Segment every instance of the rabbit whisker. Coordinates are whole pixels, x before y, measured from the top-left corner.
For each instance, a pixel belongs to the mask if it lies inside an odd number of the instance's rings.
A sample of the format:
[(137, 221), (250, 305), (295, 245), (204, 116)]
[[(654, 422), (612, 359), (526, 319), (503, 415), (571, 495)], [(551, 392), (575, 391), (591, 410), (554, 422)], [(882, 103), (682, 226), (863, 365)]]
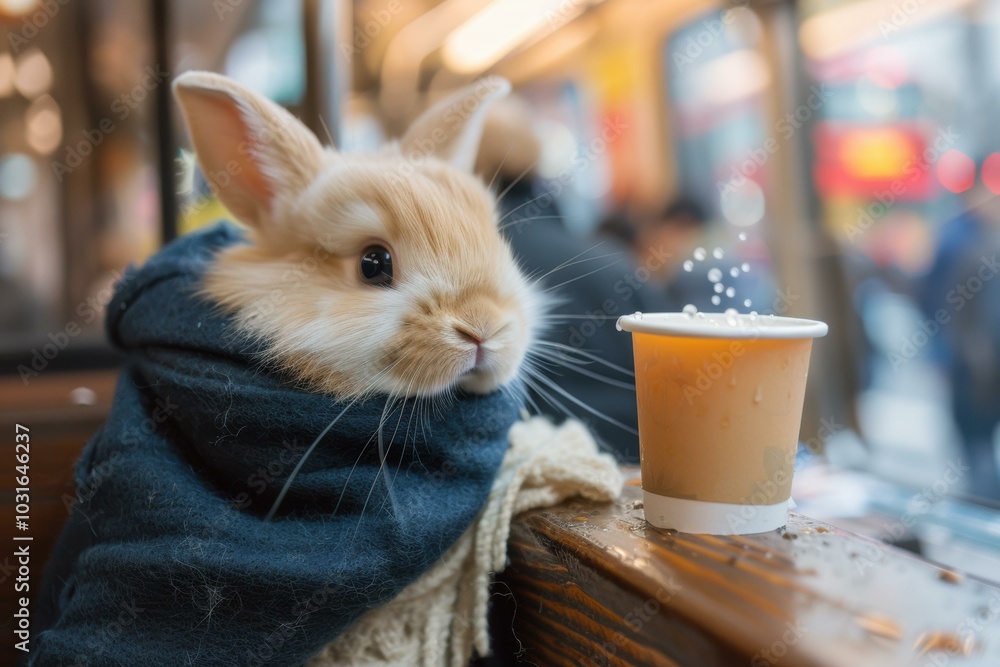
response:
[(274, 516), (287, 493), (292, 483), (306, 461), (321, 441), (343, 415), (357, 402), (365, 396), (365, 392), (370, 390), (381, 376), (388, 373), (398, 362), (388, 366), (373, 377), (364, 391), (354, 398), (323, 430), (303, 454), (285, 482), (270, 509), (265, 517), (265, 521), (270, 521)]

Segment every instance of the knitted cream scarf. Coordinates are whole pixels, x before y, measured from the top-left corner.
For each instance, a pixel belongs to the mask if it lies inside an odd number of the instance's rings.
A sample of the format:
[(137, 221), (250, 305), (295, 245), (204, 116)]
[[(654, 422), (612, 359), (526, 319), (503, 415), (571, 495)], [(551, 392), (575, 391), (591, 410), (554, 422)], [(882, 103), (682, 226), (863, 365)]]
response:
[(309, 663), (310, 667), (324, 667), (336, 665), (371, 666), (466, 667), (474, 651), (483, 656), (489, 652), (487, 605), (491, 575), (505, 568), (508, 535), (513, 516), (530, 509), (555, 505), (574, 495), (595, 501), (611, 501), (621, 493), (622, 480), (612, 456), (599, 453), (592, 437), (579, 422), (568, 421), (557, 428), (540, 416), (516, 423), (510, 431), (510, 446), (481, 515), (439, 561), (389, 603), (368, 612)]

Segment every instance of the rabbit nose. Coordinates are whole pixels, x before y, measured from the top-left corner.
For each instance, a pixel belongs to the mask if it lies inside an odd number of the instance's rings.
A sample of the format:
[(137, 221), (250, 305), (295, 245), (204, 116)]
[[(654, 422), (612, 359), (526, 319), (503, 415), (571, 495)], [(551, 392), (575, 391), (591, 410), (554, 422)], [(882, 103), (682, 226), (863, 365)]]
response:
[(485, 338), (478, 334), (472, 332), (465, 328), (455, 325), (455, 330), (462, 339), (474, 343), (477, 347), (482, 345), (485, 342)]
[(483, 345), (486, 341), (486, 337), (472, 332), (468, 329), (455, 325), (455, 330), (462, 339), (472, 343), (476, 346), (475, 366), (479, 366), (484, 360), (486, 352)]

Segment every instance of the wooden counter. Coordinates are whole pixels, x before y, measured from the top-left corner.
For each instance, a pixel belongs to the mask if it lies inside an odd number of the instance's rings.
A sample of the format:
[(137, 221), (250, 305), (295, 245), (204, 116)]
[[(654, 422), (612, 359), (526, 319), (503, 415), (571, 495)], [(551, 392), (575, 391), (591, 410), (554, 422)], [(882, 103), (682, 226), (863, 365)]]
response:
[[(4, 480), (0, 487), (0, 534), (3, 544), (0, 554), (0, 607), (3, 611), (4, 642), (0, 646), (0, 665), (11, 665), (20, 654), (13, 648), (12, 620), (17, 601), (23, 594), (15, 591), (18, 563), (14, 553), (16, 545), (30, 544), (30, 594), (33, 598), (40, 587), (45, 566), (75, 498), (73, 467), (84, 445), (102, 424), (110, 408), (117, 376), (117, 370), (73, 373), (44, 373), (25, 385), (17, 375), (0, 377), (0, 439), (4, 444), (0, 468)], [(20, 533), (15, 530), (14, 482), (16, 461), (14, 455), (15, 423), (30, 428), (30, 515), (28, 532)], [(32, 536), (31, 543), (15, 543), (11, 538), (15, 534)]]
[[(618, 502), (604, 507), (576, 502), (519, 516), (512, 527), (509, 569), (498, 578), (498, 593), (493, 606), (509, 606), (513, 616), (493, 626), (514, 629), (513, 651), (498, 643), (495, 664), (510, 665), (514, 653), (522, 665), (636, 665), (702, 667), (744, 665), (812, 665), (856, 667), (907, 665), (926, 667), (1000, 666), (1000, 590), (933, 566), (895, 549), (793, 514), (787, 532), (728, 538), (662, 533), (645, 524), (638, 502), (642, 492), (632, 483)], [(32, 587), (38, 586), (47, 555), (66, 517), (72, 494), (72, 466), (83, 444), (99, 426), (110, 405), (115, 373), (53, 375), (26, 386), (11, 377), (0, 383), (0, 421), (10, 444), (15, 422), (32, 428)], [(9, 547), (0, 556), (0, 607), (14, 608), (10, 533), (14, 511), (10, 483), (0, 487), (0, 516)], [(10, 664), (14, 655), (10, 641), (0, 651), (0, 664)]]
[(509, 586), (516, 609), (512, 623), (522, 661), (539, 665), (636, 665), (701, 667), (747, 665), (874, 667), (901, 665), (1000, 666), (1000, 589), (937, 567), (891, 547), (794, 514), (785, 531), (740, 537), (698, 536), (657, 531), (643, 521), (640, 490), (632, 480), (619, 502), (605, 507), (576, 502), (519, 516), (512, 529), (509, 567), (500, 578), (501, 586)]

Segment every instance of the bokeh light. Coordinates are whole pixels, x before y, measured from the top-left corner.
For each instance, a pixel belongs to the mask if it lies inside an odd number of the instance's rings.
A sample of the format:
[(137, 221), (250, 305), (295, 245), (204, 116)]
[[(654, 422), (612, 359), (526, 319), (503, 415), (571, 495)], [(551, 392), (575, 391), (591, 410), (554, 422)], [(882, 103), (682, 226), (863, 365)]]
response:
[(763, 191), (757, 183), (749, 179), (745, 179), (742, 184), (727, 189), (722, 195), (720, 201), (720, 208), (725, 219), (733, 225), (742, 227), (754, 225), (763, 219), (765, 211), (765, 199)]
[(16, 153), (5, 156), (0, 161), (0, 197), (13, 201), (21, 200), (28, 196), (34, 188), (37, 181), (37, 171), (34, 161), (27, 155)]
[(43, 95), (34, 101), (29, 107), (25, 115), (26, 139), (30, 147), (39, 154), (46, 155), (51, 154), (58, 146), (62, 138), (62, 122), (60, 108), (51, 95)]
[(883, 85), (875, 78), (870, 75), (861, 78), (857, 83), (856, 90), (858, 104), (869, 114), (875, 118), (889, 118), (898, 114), (899, 106), (896, 91)]
[(891, 128), (875, 128), (868, 130), (851, 132), (844, 138), (840, 150), (840, 156), (849, 173), (861, 178), (871, 179), (899, 177), (912, 155), (912, 149), (906, 136)]
[(981, 172), (983, 183), (988, 190), (994, 194), (1000, 195), (1000, 153), (994, 152), (987, 156), (983, 163)]
[(697, 94), (698, 101), (707, 106), (722, 106), (740, 101), (761, 93), (766, 89), (770, 82), (770, 70), (764, 58), (756, 50), (742, 49), (706, 61), (699, 69), (698, 75)]
[(555, 179), (562, 171), (572, 168), (572, 161), (578, 150), (577, 142), (572, 131), (565, 124), (548, 120), (541, 120), (536, 123), (537, 127), (537, 135), (542, 139), (542, 150), (537, 169), (539, 174), (542, 178)]
[(975, 163), (971, 157), (956, 149), (951, 149), (944, 153), (939, 159), (935, 167), (936, 174), (943, 187), (954, 193), (965, 192), (974, 186), (976, 172)]
[(867, 75), (875, 84), (887, 89), (895, 89), (905, 83), (908, 77), (908, 70), (905, 57), (899, 49), (893, 46), (882, 46), (869, 49), (865, 55), (865, 70)]
[(38, 0), (0, 0), (0, 15), (5, 15), (15, 17), (21, 16), (26, 14), (34, 8), (38, 4)]
[(14, 85), (14, 79), (15, 69), (13, 57), (8, 52), (0, 53), (0, 98), (4, 98), (13, 94), (15, 90)]
[(14, 82), (17, 89), (23, 96), (32, 99), (46, 92), (51, 88), (53, 75), (51, 66), (46, 56), (39, 49), (31, 49), (20, 56), (17, 61)]
[[(442, 60), (452, 70), (463, 73), (472, 73), (486, 69), (531, 36), (548, 25), (552, 16), (559, 16), (561, 0), (495, 0), (457, 28), (446, 38), (442, 46)], [(567, 3), (574, 14), (582, 12), (584, 6)]]
[(740, 43), (750, 46), (755, 46), (761, 41), (763, 34), (763, 25), (757, 14), (745, 5), (741, 6), (735, 2), (736, 6), (726, 11), (724, 23), (728, 38), (735, 43)]

